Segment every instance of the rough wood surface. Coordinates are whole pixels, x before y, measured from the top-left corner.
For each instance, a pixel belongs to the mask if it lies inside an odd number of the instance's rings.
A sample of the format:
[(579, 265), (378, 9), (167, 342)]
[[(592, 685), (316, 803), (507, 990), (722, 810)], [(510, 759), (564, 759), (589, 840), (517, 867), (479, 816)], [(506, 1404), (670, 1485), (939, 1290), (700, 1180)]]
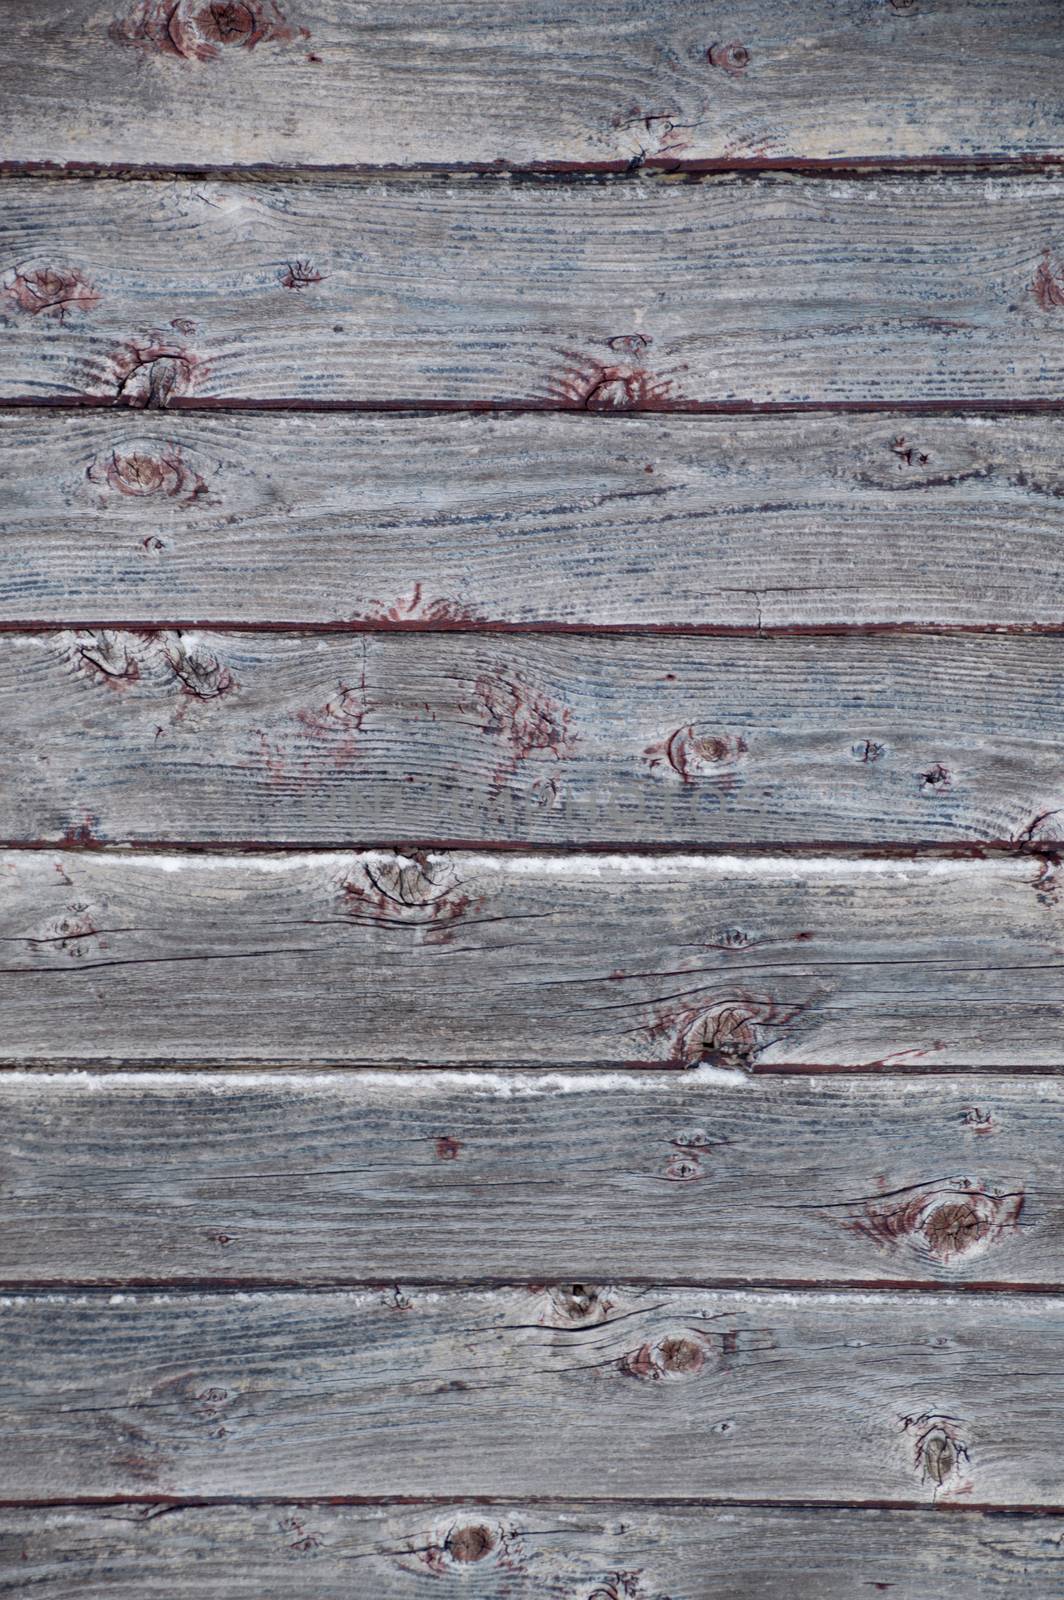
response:
[(968, 625), (1064, 623), (1064, 476), (1059, 463), (1059, 421), (1049, 417), (825, 416), (514, 416), (110, 415), (15, 411), (0, 416), (0, 621), (374, 622), (383, 626), (457, 627), (488, 623), (769, 628), (798, 624), (929, 623)]
[(916, 176), (859, 180), (715, 178), (694, 184), (642, 177), (596, 182), (401, 179), (291, 184), (12, 181), (0, 187), (0, 242), (5, 308), (0, 333), (0, 397), (163, 406), (211, 398), (342, 403), (516, 401), (605, 411), (693, 404), (1003, 400), (1059, 400), (1064, 383), (1064, 181), (1057, 177)]
[(249, 0), (213, 6), (192, 0), (38, 0), (7, 9), (0, 94), (7, 110), (0, 159), (201, 163), (596, 162), (654, 158), (762, 159), (766, 157), (1060, 152), (1063, 56), (1059, 9), (1049, 0), (956, 0), (928, 5), (912, 0), (735, 0), (720, 14), (676, 0), (599, 0), (569, 8), (532, 0), (493, 5), (467, 0), (428, 13), (415, 1), (357, 4), (352, 0)]
[(298, 1504), (158, 1507), (128, 1504), (109, 1507), (0, 1510), (0, 1592), (28, 1592), (42, 1600), (283, 1600), (337, 1600), (356, 1591), (383, 1600), (413, 1600), (436, 1592), (441, 1578), (471, 1600), (585, 1600), (702, 1600), (719, 1593), (731, 1600), (849, 1600), (881, 1590), (895, 1600), (927, 1600), (948, 1573), (949, 1590), (976, 1600), (999, 1600), (1002, 1594), (1041, 1600), (1064, 1584), (1063, 1524), (1059, 1517), (973, 1512), (943, 1516), (916, 1511), (738, 1506), (689, 1508), (600, 1501), (588, 1504), (336, 1506)]
[(1064, 1497), (1064, 1467), (1060, 1457), (1062, 1299), (1046, 1297), (743, 1293), (615, 1287), (592, 1309), (534, 1286), (485, 1291), (403, 1290), (402, 1285), (353, 1293), (25, 1296), (0, 1301), (5, 1357), (0, 1374), (0, 1495), (53, 1498), (138, 1493), (216, 1495), (641, 1496), (1059, 1507)]
[(18, 1075), (0, 1085), (5, 1154), (0, 1191), (0, 1275), (10, 1283), (256, 1282), (427, 1281), (569, 1279), (593, 1302), (600, 1278), (680, 1281), (1040, 1284), (1064, 1282), (1064, 1207), (1059, 1154), (1064, 1134), (1064, 1087), (1055, 1079), (780, 1079), (691, 1084), (685, 1076), (646, 1073), (552, 1076), (427, 1073), (256, 1077), (206, 1074)]
[(0, 636), (0, 695), (4, 702), (3, 829), (9, 841), (60, 841), (85, 827), (99, 840), (383, 844), (398, 839), (642, 844), (1014, 841), (1059, 837), (1064, 801), (1060, 770), (1064, 645), (1059, 637), (601, 638), (443, 634), (280, 635), (171, 630), (150, 634), (86, 629)]
[(1064, 997), (1060, 961), (1062, 903), (1052, 862), (1025, 858), (915, 861), (688, 856), (367, 854), (215, 856), (26, 851), (0, 857), (0, 932), (7, 955), (0, 976), (4, 1060), (196, 1062), (577, 1064), (664, 1060), (684, 1065), (910, 1067), (1059, 1066), (1064, 1048)]

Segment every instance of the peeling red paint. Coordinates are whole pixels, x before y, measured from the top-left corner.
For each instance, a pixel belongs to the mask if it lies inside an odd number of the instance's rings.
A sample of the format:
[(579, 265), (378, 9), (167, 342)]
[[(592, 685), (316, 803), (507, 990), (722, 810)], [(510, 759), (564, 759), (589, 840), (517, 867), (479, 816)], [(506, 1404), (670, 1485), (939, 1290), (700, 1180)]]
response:
[[(96, 831), (99, 825), (99, 818), (92, 814), (86, 813), (81, 823), (70, 822), (58, 841), (60, 846), (81, 847), (93, 846), (103, 842), (99, 837)], [(64, 871), (61, 863), (56, 863), (56, 870), (66, 884), (72, 882)]]
[(497, 781), (503, 781), (516, 772), (518, 764), (531, 758), (550, 757), (559, 761), (573, 756), (578, 740), (571, 727), (572, 711), (544, 691), (535, 688), (500, 664), (495, 673), (483, 673), (475, 680), (474, 689), (478, 707), (487, 717), (482, 731), (499, 738), (509, 754), (496, 773)]
[(1018, 1224), (1025, 1198), (1023, 1191), (997, 1193), (973, 1179), (960, 1178), (951, 1183), (912, 1187), (887, 1197), (867, 1201), (861, 1216), (846, 1223), (849, 1230), (882, 1246), (906, 1246), (919, 1256), (946, 1265), (1001, 1241)]
[(5, 296), (20, 310), (32, 315), (51, 316), (62, 322), (73, 309), (86, 314), (99, 305), (102, 296), (79, 270), (47, 266), (36, 268), (19, 268), (4, 288)]
[(1041, 310), (1048, 311), (1064, 307), (1064, 266), (1058, 261), (1055, 265), (1048, 248), (1044, 253), (1037, 269), (1032, 285), (1032, 292)]
[(125, 18), (114, 21), (109, 34), (115, 42), (140, 46), (145, 49), (187, 60), (206, 62), (215, 59), (223, 48), (237, 47), (251, 50), (263, 42), (286, 43), (311, 37), (307, 28), (292, 26), (274, 0), (179, 0), (140, 0)]
[(444, 1135), (435, 1140), (435, 1150), (437, 1158), (444, 1161), (452, 1161), (458, 1158), (461, 1142), (452, 1136)]
[(476, 623), (486, 621), (479, 613), (453, 598), (441, 597), (429, 599), (424, 596), (422, 583), (417, 582), (409, 595), (391, 601), (372, 600), (368, 611), (353, 615), (350, 621), (402, 624)]

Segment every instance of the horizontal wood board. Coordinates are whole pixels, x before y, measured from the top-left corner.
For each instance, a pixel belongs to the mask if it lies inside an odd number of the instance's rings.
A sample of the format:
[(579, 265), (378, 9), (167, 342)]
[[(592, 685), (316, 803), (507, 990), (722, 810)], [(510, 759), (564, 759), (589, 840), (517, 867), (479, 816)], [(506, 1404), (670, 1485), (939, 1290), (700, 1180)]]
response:
[(94, 401), (151, 408), (213, 401), (336, 403), (508, 403), (601, 410), (709, 405), (1009, 401), (1058, 402), (1064, 387), (1064, 181), (1058, 177), (894, 176), (850, 180), (718, 177), (695, 183), (641, 177), (576, 183), (396, 178), (343, 183), (77, 182), (14, 181), (0, 185), (0, 260), (3, 264), (0, 400)]
[(492, 625), (723, 628), (929, 624), (954, 627), (1064, 625), (1064, 484), (1057, 419), (1048, 416), (770, 415), (497, 416), (144, 414), (133, 417), (19, 409), (0, 414), (0, 623), (281, 622), (389, 627), (484, 628)]
[(628, 1501), (576, 1505), (553, 1502), (530, 1505), (425, 1505), (337, 1507), (317, 1504), (71, 1507), (0, 1511), (0, 1586), (24, 1586), (41, 1600), (269, 1600), (298, 1593), (302, 1600), (338, 1600), (355, 1586), (381, 1600), (417, 1600), (446, 1584), (473, 1600), (566, 1600), (573, 1595), (601, 1600), (700, 1600), (719, 1591), (733, 1600), (846, 1600), (880, 1588), (895, 1600), (924, 1600), (942, 1577), (972, 1600), (998, 1600), (1002, 1594), (1049, 1594), (1064, 1578), (1060, 1517), (1008, 1513), (929, 1516), (919, 1512), (818, 1508), (652, 1506)]
[(528, 0), (496, 6), (465, 0), (428, 14), (415, 1), (357, 4), (350, 0), (252, 0), (225, 9), (187, 0), (37, 0), (10, 11), (0, 92), (9, 111), (0, 160), (211, 164), (624, 162), (642, 159), (762, 160), (766, 158), (1060, 153), (1062, 147), (1060, 11), (1046, 0), (800, 0), (735, 0), (722, 12), (676, 1), (595, 0), (575, 8)]
[(1064, 1203), (1058, 1158), (1064, 1129), (1064, 1087), (1055, 1078), (773, 1079), (699, 1081), (702, 1075), (458, 1073), (245, 1076), (159, 1073), (14, 1075), (0, 1087), (5, 1150), (0, 1187), (0, 1277), (9, 1284), (211, 1281), (238, 1287), (262, 1282), (534, 1280), (546, 1273), (591, 1310), (608, 1294), (599, 1280), (742, 1281), (1033, 1285), (1064, 1281)]
[(507, 1062), (534, 1066), (641, 1061), (769, 1067), (808, 1064), (869, 1069), (1060, 1065), (1064, 1027), (1060, 956), (1062, 905), (1053, 864), (1024, 858), (910, 861), (666, 855), (661, 857), (379, 852), (244, 856), (22, 851), (0, 857), (0, 926), (6, 957), (0, 976), (4, 1061), (328, 1064)]
[(1060, 745), (1064, 727), (1064, 638), (896, 636), (824, 638), (548, 638), (449, 633), (326, 635), (77, 629), (27, 635), (0, 634), (0, 691), (5, 707), (3, 830), (11, 841), (149, 841), (387, 844), (397, 838), (568, 844), (895, 843), (1060, 840), (1064, 822)]
[(20, 1296), (0, 1301), (5, 1357), (0, 1381), (0, 1495), (56, 1498), (129, 1494), (260, 1495), (701, 1497), (818, 1502), (849, 1500), (1059, 1507), (1064, 1496), (1060, 1451), (1062, 1298), (764, 1294), (617, 1288), (589, 1317), (534, 1287), (482, 1291), (404, 1290), (399, 1286), (354, 1293)]

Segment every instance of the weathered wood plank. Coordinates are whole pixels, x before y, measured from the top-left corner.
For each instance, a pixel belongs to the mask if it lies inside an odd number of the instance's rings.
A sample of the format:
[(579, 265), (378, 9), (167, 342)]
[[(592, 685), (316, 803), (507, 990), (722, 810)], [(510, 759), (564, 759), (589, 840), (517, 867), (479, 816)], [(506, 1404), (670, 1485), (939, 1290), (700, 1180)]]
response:
[(1064, 1002), (1060, 958), (1062, 904), (1053, 863), (1021, 858), (961, 861), (506, 854), (122, 855), (26, 851), (0, 857), (0, 932), (7, 954), (0, 976), (4, 1060), (194, 1063), (609, 1063), (643, 1061), (914, 1067), (1058, 1066), (1064, 1057)]
[(0, 259), (5, 263), (0, 398), (79, 399), (158, 406), (205, 398), (359, 403), (516, 401), (608, 410), (694, 404), (1058, 399), (1064, 388), (1064, 182), (1060, 178), (892, 177), (844, 182), (780, 177), (679, 183), (641, 178), (593, 183), (408, 180), (288, 184), (16, 181), (0, 188)]
[[(1058, 8), (1049, 0), (970, 0), (928, 7), (906, 0), (734, 1), (721, 17), (676, 0), (598, 0), (568, 9), (528, 0), (496, 6), (463, 0), (429, 16), (414, 1), (356, 4), (351, 0), (252, 0), (220, 7), (187, 0), (39, 0), (9, 10), (0, 90), (7, 112), (0, 159), (200, 163), (597, 162), (649, 157), (735, 159), (1060, 151), (1062, 46)], [(72, 79), (82, 87), (76, 117), (68, 112)]]
[(257, 1077), (201, 1074), (19, 1075), (0, 1084), (5, 1157), (0, 1197), (0, 1275), (17, 1284), (218, 1281), (233, 1284), (537, 1279), (576, 1281), (592, 1307), (606, 1291), (587, 1286), (604, 1279), (766, 1282), (1052, 1284), (1064, 1281), (1064, 1195), (1060, 1180), (1064, 1087), (1056, 1079), (890, 1079), (770, 1079), (708, 1085), (652, 1073), (546, 1076), (427, 1073)]
[(42, 1600), (274, 1600), (297, 1593), (304, 1600), (333, 1600), (357, 1587), (377, 1600), (411, 1600), (426, 1593), (430, 1576), (457, 1579), (469, 1600), (540, 1600), (544, 1597), (590, 1596), (590, 1600), (681, 1600), (721, 1593), (733, 1600), (846, 1600), (882, 1589), (895, 1600), (926, 1600), (947, 1573), (950, 1589), (974, 1600), (998, 1600), (1003, 1593), (1040, 1600), (1064, 1583), (1063, 1521), (1055, 1516), (973, 1512), (940, 1516), (920, 1512), (808, 1507), (661, 1507), (598, 1500), (584, 1505), (553, 1501), (529, 1506), (412, 1505), (343, 1507), (299, 1504), (156, 1507), (137, 1505), (0, 1510), (0, 1592), (29, 1591)]
[(138, 418), (16, 410), (0, 417), (0, 621), (378, 622), (384, 625), (440, 627), (479, 623), (757, 627), (839, 623), (1060, 624), (1064, 619), (1064, 480), (1059, 461), (1059, 422), (1049, 417), (823, 416), (504, 416), (146, 415)]
[(0, 636), (0, 695), (5, 703), (3, 831), (11, 841), (61, 841), (86, 825), (99, 840), (381, 844), (398, 839), (646, 844), (993, 841), (1056, 837), (1063, 797), (1059, 754), (1064, 698), (1064, 641), (1060, 637), (872, 636), (773, 638), (594, 638), (444, 634), (279, 635), (170, 630), (152, 634), (86, 629)]
[(356, 1293), (202, 1295), (26, 1296), (0, 1301), (5, 1362), (0, 1369), (0, 1493), (7, 1499), (138, 1493), (214, 1495), (643, 1496), (1059, 1506), (1064, 1495), (1060, 1369), (1064, 1300), (1046, 1297), (742, 1293), (616, 1288), (591, 1312), (534, 1287), (485, 1291), (403, 1290), (401, 1286)]

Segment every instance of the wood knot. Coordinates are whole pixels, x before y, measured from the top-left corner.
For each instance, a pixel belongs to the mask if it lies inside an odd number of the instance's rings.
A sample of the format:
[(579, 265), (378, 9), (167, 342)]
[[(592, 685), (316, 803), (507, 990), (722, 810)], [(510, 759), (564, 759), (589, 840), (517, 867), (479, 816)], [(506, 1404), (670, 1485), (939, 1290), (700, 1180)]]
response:
[(923, 794), (944, 794), (952, 788), (952, 775), (949, 769), (940, 763), (935, 763), (921, 775), (921, 786)]
[(965, 1261), (999, 1241), (1018, 1225), (1025, 1199), (1023, 1190), (996, 1192), (970, 1178), (960, 1178), (946, 1185), (912, 1186), (887, 1197), (866, 1201), (862, 1215), (847, 1224), (854, 1232), (880, 1245), (906, 1247), (921, 1259), (944, 1267), (963, 1257)]
[(734, 77), (742, 76), (749, 64), (751, 58), (747, 47), (737, 41), (725, 43), (716, 43), (707, 49), (707, 59), (712, 66)]
[(869, 765), (877, 763), (883, 759), (886, 753), (886, 747), (881, 743), (867, 739), (856, 742), (851, 748), (851, 753), (854, 759), (862, 764)]
[(767, 1026), (789, 1024), (799, 1013), (799, 1006), (786, 1010), (774, 1003), (741, 996), (732, 999), (663, 1010), (645, 1030), (649, 1038), (663, 1040), (669, 1046), (669, 1060), (690, 1066), (705, 1065), (734, 1069), (751, 1070), (760, 1054), (772, 1040), (765, 1034)]
[(279, 1520), (278, 1526), (287, 1548), (299, 1555), (309, 1555), (321, 1547), (324, 1541), (321, 1535), (307, 1526), (303, 1516), (293, 1515)]
[(88, 313), (101, 303), (101, 295), (78, 269), (49, 266), (23, 266), (16, 269), (4, 286), (5, 297), (19, 310), (30, 315), (52, 317), (61, 322), (73, 311)]
[(519, 1541), (501, 1528), (474, 1517), (436, 1528), (418, 1554), (419, 1559), (434, 1575), (454, 1574), (455, 1568), (464, 1568), (490, 1560), (502, 1559), (510, 1567), (515, 1567)]
[(206, 62), (215, 59), (223, 48), (252, 49), (262, 42), (286, 42), (310, 37), (308, 29), (292, 27), (274, 0), (178, 0), (139, 0), (125, 18), (115, 21), (109, 33), (115, 42), (140, 46), (147, 50), (185, 60)]
[(706, 1358), (706, 1346), (696, 1337), (669, 1334), (655, 1342), (646, 1342), (636, 1350), (621, 1357), (618, 1363), (619, 1369), (625, 1376), (645, 1381), (695, 1378), (702, 1371)]
[(239, 688), (231, 670), (211, 651), (195, 640), (176, 632), (163, 638), (163, 655), (167, 666), (181, 687), (182, 694), (192, 700), (204, 702), (220, 699)]
[(296, 260), (287, 264), (280, 276), (280, 281), (283, 287), (298, 291), (324, 281), (325, 275), (316, 270), (312, 262), (308, 260)]
[(163, 334), (151, 334), (142, 339), (134, 340), (114, 351), (102, 372), (87, 374), (92, 391), (109, 393), (119, 402), (138, 409), (164, 409), (176, 400), (193, 392), (207, 376), (209, 369), (201, 358)]
[(928, 453), (919, 451), (910, 441), (907, 437), (899, 435), (894, 438), (891, 444), (891, 450), (904, 464), (911, 466), (915, 464), (923, 466), (929, 463), (930, 458)]
[(725, 733), (699, 733), (692, 724), (674, 730), (662, 740), (645, 748), (644, 755), (652, 771), (665, 764), (676, 773), (685, 785), (700, 779), (712, 779), (726, 789), (732, 788), (738, 781), (740, 764), (750, 749), (743, 736)]
[(481, 909), (483, 899), (469, 894), (452, 859), (447, 854), (416, 851), (405, 854), (383, 851), (363, 854), (342, 886), (348, 920), (390, 928), (415, 928), (428, 930), (438, 939), (449, 938), (448, 926)]
[(458, 1158), (462, 1143), (451, 1135), (444, 1135), (437, 1138), (435, 1142), (435, 1150), (437, 1159), (444, 1161), (452, 1161)]
[(86, 473), (88, 480), (131, 498), (166, 498), (180, 501), (187, 506), (195, 504), (207, 494), (207, 482), (184, 459), (179, 445), (169, 443), (158, 450), (154, 444), (129, 444), (92, 463)]
[(609, 348), (627, 353), (631, 357), (636, 358), (653, 343), (652, 336), (641, 333), (613, 336), (606, 341)]
[(117, 691), (123, 691), (140, 681), (142, 665), (133, 651), (131, 635), (109, 630), (99, 630), (75, 634), (70, 637), (70, 656), (76, 671), (88, 677), (93, 683)]
[(484, 1524), (473, 1523), (457, 1527), (450, 1532), (445, 1542), (445, 1548), (453, 1560), (461, 1564), (467, 1564), (479, 1562), (489, 1555), (494, 1548), (496, 1541), (493, 1532)]
[[(674, 375), (687, 369), (678, 367), (670, 372), (654, 373), (642, 365), (622, 364), (605, 364), (575, 352), (563, 352), (570, 365), (553, 375), (546, 386), (549, 397), (567, 407), (598, 412), (652, 410), (664, 410), (684, 399)], [(641, 339), (642, 335), (622, 336), (622, 338)]]
[(579, 1283), (551, 1286), (546, 1292), (546, 1302), (537, 1319), (541, 1325), (564, 1327), (595, 1325), (606, 1321), (615, 1303), (612, 1292), (608, 1287)]
[(1035, 816), (1016, 836), (1016, 842), (1026, 844), (1055, 844), (1064, 842), (1064, 811), (1055, 809), (1044, 811)]
[(912, 1437), (913, 1463), (922, 1480), (931, 1483), (936, 1491), (946, 1485), (957, 1473), (962, 1463), (969, 1463), (969, 1447), (960, 1436), (958, 1430), (962, 1426), (961, 1419), (945, 1414), (925, 1412), (918, 1415), (902, 1417), (901, 1424), (903, 1431)]

